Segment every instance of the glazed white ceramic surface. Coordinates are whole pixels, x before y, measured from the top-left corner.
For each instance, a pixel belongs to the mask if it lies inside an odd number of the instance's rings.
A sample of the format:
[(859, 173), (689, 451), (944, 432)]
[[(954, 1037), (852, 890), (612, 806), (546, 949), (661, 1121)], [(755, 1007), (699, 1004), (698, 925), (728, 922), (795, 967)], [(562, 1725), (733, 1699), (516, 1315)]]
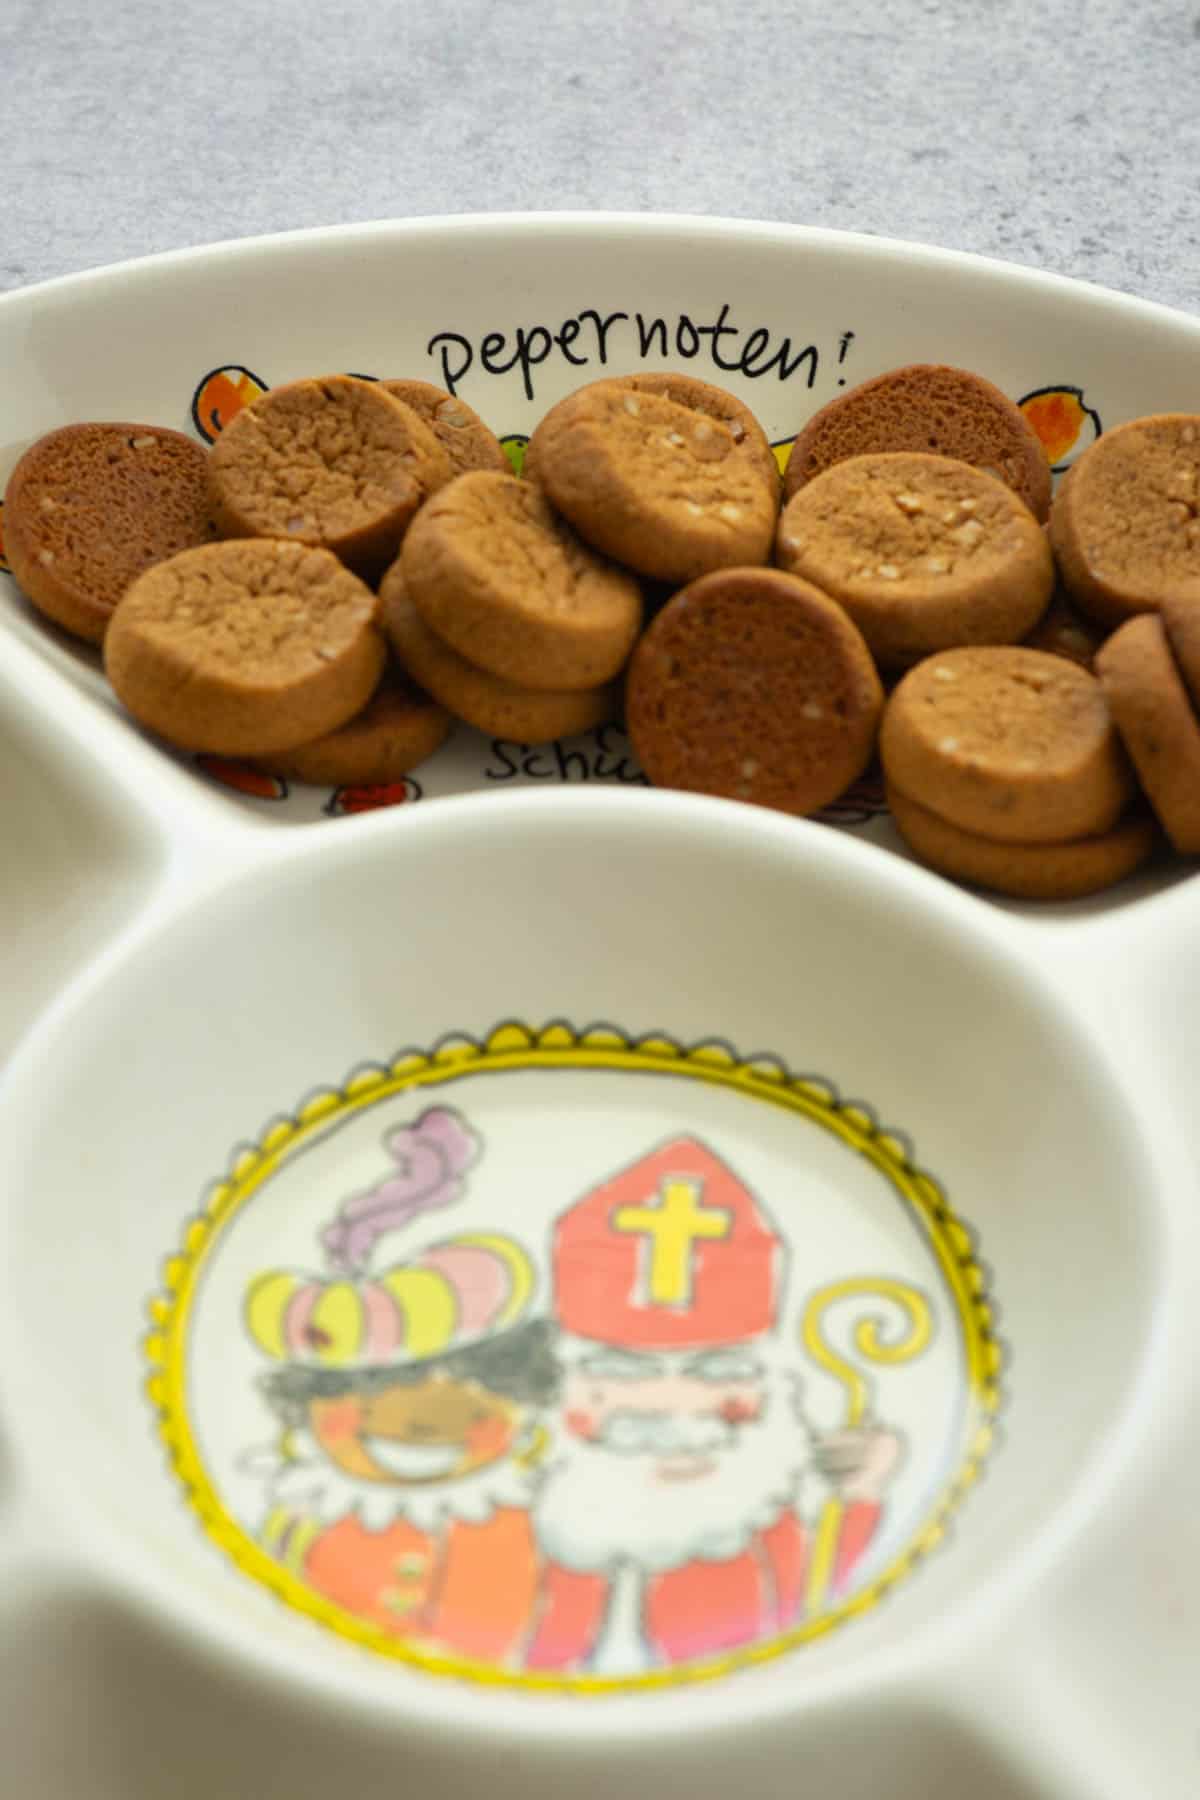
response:
[[(1200, 1641), (1196, 1168), (1188, 1076), (1200, 1051), (1200, 974), (1188, 867), (1160, 868), (1091, 903), (1038, 910), (980, 900), (911, 865), (872, 804), (840, 827), (646, 789), (619, 734), (530, 753), (463, 733), (387, 808), (333, 818), (327, 791), (264, 800), (233, 793), (147, 739), (119, 712), (90, 654), (49, 631), (0, 576), (0, 826), (6, 954), (0, 1006), (0, 1707), (12, 1790), (50, 1799), (394, 1791), (398, 1780), (445, 1796), (617, 1796), (632, 1789), (779, 1797), (820, 1782), (846, 1797), (970, 1792), (987, 1800), (1122, 1800), (1192, 1793), (1198, 1769), (1189, 1677)], [(335, 1280), (320, 1234), (353, 1197), (383, 1180), (385, 1138), (434, 1103), (455, 1107), (479, 1154), (444, 1217), (404, 1226), (406, 1271), (453, 1233), (502, 1238), (535, 1269), (527, 1313), (566, 1314), (556, 1235), (587, 1191), (669, 1140), (707, 1146), (760, 1200), (786, 1254), (771, 1340), (817, 1431), (893, 1428), (906, 1452), (844, 1606), (821, 1601), (815, 1628), (760, 1633), (754, 1653), (664, 1659), (628, 1642), (550, 1678), (524, 1651), (493, 1660), (387, 1638), (271, 1571), (259, 1541), (270, 1360), (304, 1362), (270, 1305), (246, 1328), (253, 1282), (292, 1269), (322, 1293)], [(1132, 301), (1020, 270), (866, 238), (703, 220), (597, 217), (431, 220), (236, 244), (61, 282), (0, 301), (1, 478), (33, 437), (72, 418), (116, 417), (185, 427), (202, 376), (240, 364), (270, 384), (327, 368), (438, 379), (472, 354), (458, 389), (502, 435), (526, 434), (553, 399), (604, 369), (684, 365), (741, 393), (780, 442), (845, 383), (906, 361), (940, 359), (979, 369), (1012, 395), (1075, 388), (1104, 426), (1156, 409), (1200, 408), (1200, 324)], [(714, 366), (712, 347), (764, 366), (756, 377)], [(868, 1289), (882, 1324), (856, 1338)]]

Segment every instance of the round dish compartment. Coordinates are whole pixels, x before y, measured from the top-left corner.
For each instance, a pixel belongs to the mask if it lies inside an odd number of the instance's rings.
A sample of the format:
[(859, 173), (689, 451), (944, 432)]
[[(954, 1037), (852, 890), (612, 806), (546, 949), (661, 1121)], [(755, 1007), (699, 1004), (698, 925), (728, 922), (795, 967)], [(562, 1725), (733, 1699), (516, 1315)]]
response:
[[(0, 1413), (23, 1502), (75, 1547), (72, 1579), (103, 1593), (104, 1636), (147, 1632), (222, 1688), (267, 1691), (338, 1761), (356, 1729), (395, 1741), (450, 1794), (475, 1792), (486, 1746), (507, 1746), (524, 1795), (561, 1793), (568, 1747), (579, 1751), (579, 1791), (604, 1796), (672, 1764), (702, 1796), (728, 1788), (752, 1719), (772, 1782), (837, 1749), (851, 1793), (866, 1792), (881, 1751), (853, 1723), (898, 1675), (932, 1684), (945, 1617), (970, 1614), (982, 1638), (1036, 1610), (1035, 1566), (1064, 1509), (1106, 1479), (1104, 1451), (1137, 1382), (1155, 1300), (1159, 1196), (1135, 1114), (1100, 1050), (1013, 951), (994, 913), (902, 863), (819, 827), (676, 795), (474, 797), (293, 840), (142, 936), (79, 1001), (32, 1034), (0, 1092)], [(214, 1742), (247, 1780), (246, 1728), (212, 1707)], [(916, 1715), (881, 1703), (877, 1728), (904, 1736)], [(914, 1795), (930, 1770), (910, 1757)]]

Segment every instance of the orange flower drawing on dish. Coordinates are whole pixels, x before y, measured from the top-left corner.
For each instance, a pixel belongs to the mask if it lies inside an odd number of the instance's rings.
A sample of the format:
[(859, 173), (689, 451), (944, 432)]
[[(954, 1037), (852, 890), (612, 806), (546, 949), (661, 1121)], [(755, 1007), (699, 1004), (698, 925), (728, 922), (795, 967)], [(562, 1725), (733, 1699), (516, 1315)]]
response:
[(207, 442), (212, 443), (237, 414), (258, 397), (268, 391), (268, 384), (243, 365), (228, 365), (210, 371), (202, 377), (194, 392), (191, 408), (193, 422), (198, 432)]
[(283, 779), (263, 772), (246, 763), (206, 753), (196, 756), (196, 766), (205, 774), (222, 785), (237, 792), (256, 798), (272, 801), (286, 800), (289, 791), (287, 783)]
[(1086, 404), (1082, 388), (1064, 385), (1034, 390), (1017, 401), (1019, 408), (1042, 442), (1053, 470), (1057, 472), (1065, 468), (1100, 436), (1102, 427), (1098, 413)]
[(346, 816), (417, 801), (423, 796), (420, 784), (409, 776), (398, 782), (377, 784), (364, 784), (340, 787), (336, 789), (323, 810), (330, 816)]

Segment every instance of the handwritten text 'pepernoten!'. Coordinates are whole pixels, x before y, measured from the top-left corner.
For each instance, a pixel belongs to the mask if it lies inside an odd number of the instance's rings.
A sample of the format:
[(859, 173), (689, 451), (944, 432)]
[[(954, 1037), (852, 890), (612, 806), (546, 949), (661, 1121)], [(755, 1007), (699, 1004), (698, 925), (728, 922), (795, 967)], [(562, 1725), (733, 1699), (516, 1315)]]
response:
[[(815, 385), (822, 356), (815, 342), (797, 348), (790, 335), (776, 336), (764, 325), (747, 328), (731, 319), (732, 304), (726, 301), (711, 320), (700, 320), (682, 312), (670, 317), (618, 310), (605, 313), (589, 307), (555, 325), (529, 324), (488, 331), (477, 337), (446, 329), (431, 336), (425, 352), (439, 362), (442, 385), (453, 394), (472, 369), (497, 377), (518, 370), (527, 399), (535, 398), (534, 371), (553, 357), (577, 368), (608, 364), (610, 356), (625, 365), (634, 357), (697, 362), (721, 373), (757, 379), (774, 373), (784, 382), (799, 374), (809, 389)], [(839, 367), (855, 334), (846, 330), (839, 335), (830, 359)]]

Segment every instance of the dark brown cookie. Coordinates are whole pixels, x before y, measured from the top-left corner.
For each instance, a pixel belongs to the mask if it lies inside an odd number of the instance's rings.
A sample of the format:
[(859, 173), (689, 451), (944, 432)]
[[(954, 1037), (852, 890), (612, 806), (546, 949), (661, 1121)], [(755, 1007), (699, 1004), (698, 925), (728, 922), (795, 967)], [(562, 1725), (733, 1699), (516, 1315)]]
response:
[(156, 426), (120, 423), (83, 423), (60, 428), (41, 438), (24, 453), (9, 478), (5, 495), (5, 544), (11, 571), (29, 600), (53, 621), (81, 639), (101, 643), (113, 610), (132, 581), (150, 566), (188, 548), (209, 541), (214, 534), (207, 484), (208, 453), (182, 433)]
[(375, 595), (328, 551), (271, 539), (220, 542), (189, 550), (148, 570), (130, 587), (116, 609), (104, 641), (105, 670), (120, 700), (143, 724), (177, 747), (227, 756), (264, 755), (295, 748), (344, 725), (368, 703), (388, 660)]
[(822, 408), (797, 435), (784, 475), (785, 500), (834, 463), (859, 455), (893, 451), (932, 453), (952, 457), (985, 470), (1013, 489), (1038, 520), (1047, 518), (1051, 499), (1051, 473), (1043, 444), (1018, 408), (998, 387), (977, 374), (950, 366), (919, 364), (888, 371), (842, 394)]
[(538, 488), (510, 475), (481, 471), (457, 477), (425, 506), (406, 537), (400, 561), (404, 586), (428, 627), (469, 662), (523, 688), (560, 690), (593, 689), (614, 678), (622, 668), (641, 628), (642, 600), (637, 580), (588, 548), (554, 512)]
[(1060, 657), (1018, 646), (956, 649), (932, 656), (907, 673), (888, 700), (879, 737), (886, 778), (904, 793), (964, 832), (994, 840), (1027, 844), (1057, 842), (1109, 832), (1133, 800), (1136, 788), (1102, 686), (1091, 673)]
[(1200, 606), (1200, 414), (1164, 414), (1135, 420), (1106, 431), (1070, 468), (1056, 495), (1050, 522), (1050, 539), (1062, 580), (1075, 604), (1108, 630), (1137, 613), (1159, 611), (1168, 595)]
[(422, 419), (378, 384), (345, 375), (297, 381), (269, 390), (233, 419), (214, 444), (209, 463), (214, 514), (223, 537), (271, 537), (330, 550), (365, 579), (375, 579), (395, 556), (408, 525), (427, 498), (450, 478), (447, 455)]
[(842, 460), (800, 488), (785, 507), (779, 523), (776, 554), (780, 566), (816, 584), (844, 605), (882, 665), (901, 668), (936, 650), (962, 644), (1016, 643), (1041, 617), (1053, 588), (1053, 563), (1044, 532), (1021, 500), (1001, 481), (964, 462), (926, 453), (879, 453)]
[(626, 685), (626, 718), (632, 742), (647, 774), (656, 784), (753, 802), (803, 816), (835, 800), (865, 770), (874, 749), (883, 693), (870, 653), (845, 611), (813, 586), (774, 569), (740, 569), (714, 572), (683, 588), (656, 617), (632, 657)]

